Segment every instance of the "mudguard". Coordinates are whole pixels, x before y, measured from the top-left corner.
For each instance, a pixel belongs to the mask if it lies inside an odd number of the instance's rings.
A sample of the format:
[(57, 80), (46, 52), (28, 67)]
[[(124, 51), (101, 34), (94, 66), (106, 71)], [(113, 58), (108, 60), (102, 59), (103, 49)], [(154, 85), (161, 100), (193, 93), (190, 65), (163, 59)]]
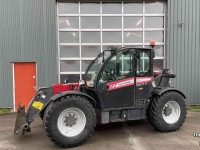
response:
[(69, 95), (78, 95), (87, 97), (90, 102), (92, 102), (92, 105), (93, 103), (95, 108), (96, 106), (96, 101), (90, 96), (84, 93), (77, 91), (64, 91), (66, 92), (59, 93), (55, 95), (54, 95), (49, 99), (52, 101), (56, 100), (64, 96)]
[(181, 94), (184, 98), (185, 100), (186, 98), (186, 97), (182, 92), (177, 89), (173, 87), (164, 87), (160, 88), (154, 88), (152, 92), (152, 95), (161, 95), (166, 92), (169, 91), (175, 91)]

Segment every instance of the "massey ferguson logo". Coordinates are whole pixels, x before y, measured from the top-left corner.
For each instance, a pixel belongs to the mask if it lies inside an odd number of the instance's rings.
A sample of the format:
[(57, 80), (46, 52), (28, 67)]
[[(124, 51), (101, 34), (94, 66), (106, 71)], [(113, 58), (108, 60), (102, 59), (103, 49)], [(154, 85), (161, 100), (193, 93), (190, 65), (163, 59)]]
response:
[(126, 81), (116, 84), (116, 87), (118, 87), (130, 84), (134, 84), (134, 80), (128, 80), (130, 81)]
[(129, 81), (124, 81), (119, 83), (110, 85), (110, 89), (113, 89), (126, 86), (127, 85), (131, 85), (132, 84), (133, 85), (134, 84), (134, 80), (127, 80)]
[[(116, 89), (122, 87), (129, 86), (130, 85), (134, 85), (134, 79), (131, 79), (124, 81), (116, 83), (116, 82), (109, 84), (110, 88), (109, 89), (111, 90)], [(151, 78), (138, 78), (140, 79), (136, 79), (137, 86), (138, 85), (142, 86), (140, 85), (146, 85), (148, 81), (149, 82), (153, 79)]]

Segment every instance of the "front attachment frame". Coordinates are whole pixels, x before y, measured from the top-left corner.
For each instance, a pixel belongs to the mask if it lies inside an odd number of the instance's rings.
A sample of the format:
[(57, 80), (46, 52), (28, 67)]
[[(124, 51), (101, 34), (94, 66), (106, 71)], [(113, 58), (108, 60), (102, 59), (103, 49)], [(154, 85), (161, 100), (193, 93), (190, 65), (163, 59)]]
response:
[(46, 87), (42, 88), (39, 88), (38, 90), (30, 102), (28, 108), (28, 109), (25, 113), (25, 106), (21, 106), (19, 103), (17, 111), (17, 116), (15, 125), (14, 134), (17, 135), (24, 135), (26, 131), (27, 132), (30, 132), (31, 130), (29, 126), (30, 126), (30, 124), (34, 119), (41, 111), (45, 110), (45, 109), (50, 102), (51, 101), (50, 98), (51, 97), (53, 96), (53, 87)]

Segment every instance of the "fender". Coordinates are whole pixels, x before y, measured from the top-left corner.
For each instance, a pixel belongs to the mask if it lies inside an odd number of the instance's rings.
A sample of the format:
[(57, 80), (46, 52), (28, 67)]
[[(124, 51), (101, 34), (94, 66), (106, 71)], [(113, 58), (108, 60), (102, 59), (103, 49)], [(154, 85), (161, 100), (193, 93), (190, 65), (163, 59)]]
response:
[(154, 88), (152, 92), (152, 95), (161, 95), (166, 92), (169, 91), (175, 91), (181, 94), (184, 98), (185, 100), (186, 98), (186, 97), (182, 92), (177, 89), (173, 87), (164, 87), (160, 88)]
[(62, 92), (52, 96), (50, 99), (50, 101), (54, 101), (64, 96), (71, 95), (78, 95), (87, 97), (89, 101), (93, 103), (95, 108), (96, 106), (96, 101), (90, 96), (84, 93), (77, 91), (64, 91), (66, 92)]

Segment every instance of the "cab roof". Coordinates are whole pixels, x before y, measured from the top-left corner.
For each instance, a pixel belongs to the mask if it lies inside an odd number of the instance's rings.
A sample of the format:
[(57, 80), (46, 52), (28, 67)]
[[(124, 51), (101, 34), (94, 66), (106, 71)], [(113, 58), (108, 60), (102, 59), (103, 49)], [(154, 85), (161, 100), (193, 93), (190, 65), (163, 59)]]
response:
[(150, 48), (136, 47), (132, 46), (120, 47), (114, 46), (110, 46), (110, 48), (109, 46), (107, 50), (116, 51), (118, 52), (123, 50), (126, 49), (131, 49), (144, 50), (153, 50), (153, 48), (149, 47)]

